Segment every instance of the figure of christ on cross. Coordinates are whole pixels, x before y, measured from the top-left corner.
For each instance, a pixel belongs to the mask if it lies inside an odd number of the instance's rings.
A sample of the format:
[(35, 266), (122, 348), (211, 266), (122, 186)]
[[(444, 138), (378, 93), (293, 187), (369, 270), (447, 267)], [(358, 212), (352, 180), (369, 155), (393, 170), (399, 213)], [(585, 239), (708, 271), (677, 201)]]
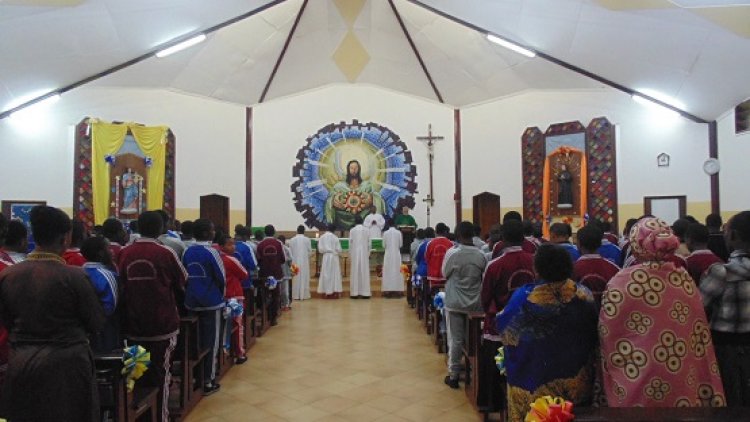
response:
[(431, 208), (434, 204), (433, 166), (434, 154), (434, 146), (436, 141), (444, 140), (444, 136), (433, 136), (431, 124), (428, 124), (428, 136), (418, 136), (417, 140), (425, 142), (428, 149), (429, 171), (429, 192), (427, 196), (423, 201), (427, 204), (427, 226), (430, 226), (430, 212)]

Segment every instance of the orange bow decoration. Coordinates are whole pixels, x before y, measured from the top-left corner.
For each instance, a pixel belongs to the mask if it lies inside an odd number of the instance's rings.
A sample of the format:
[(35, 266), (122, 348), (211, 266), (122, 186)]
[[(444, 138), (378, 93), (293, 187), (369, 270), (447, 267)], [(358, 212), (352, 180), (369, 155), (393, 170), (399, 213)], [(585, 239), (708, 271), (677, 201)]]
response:
[(565, 422), (572, 421), (575, 416), (572, 412), (573, 406), (571, 402), (559, 397), (545, 396), (535, 400), (530, 406), (531, 407), (525, 418), (525, 422)]

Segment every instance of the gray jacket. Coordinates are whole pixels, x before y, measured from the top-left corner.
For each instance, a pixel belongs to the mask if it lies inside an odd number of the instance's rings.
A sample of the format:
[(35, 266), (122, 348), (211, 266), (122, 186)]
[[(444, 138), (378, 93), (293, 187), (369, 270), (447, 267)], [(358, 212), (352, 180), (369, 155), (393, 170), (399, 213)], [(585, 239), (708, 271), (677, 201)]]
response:
[(442, 268), (443, 275), (446, 279), (445, 296), (445, 307), (452, 310), (471, 311), (478, 311), (482, 310), (480, 299), (483, 273), (487, 265), (487, 260), (484, 254), (475, 246), (459, 245), (450, 249), (445, 255)]

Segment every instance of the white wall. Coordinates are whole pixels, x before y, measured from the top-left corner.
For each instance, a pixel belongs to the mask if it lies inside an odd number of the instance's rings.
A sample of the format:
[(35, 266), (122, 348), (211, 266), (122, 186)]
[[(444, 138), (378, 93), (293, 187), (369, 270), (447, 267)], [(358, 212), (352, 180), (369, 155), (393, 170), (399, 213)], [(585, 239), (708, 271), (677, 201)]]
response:
[(360, 85), (334, 85), (296, 96), (278, 100), (253, 107), (253, 225), (271, 224), (287, 229), (293, 229), (304, 220), (294, 207), (293, 196), (290, 186), (293, 182), (292, 172), (298, 150), (306, 144), (306, 139), (328, 124), (356, 119), (361, 123), (373, 122), (387, 127), (400, 136), (412, 153), (417, 169), (418, 192), (416, 196), (417, 206), (412, 213), (420, 226), (426, 225), (426, 208), (421, 201), (429, 191), (428, 161), (426, 147), (423, 143), (417, 141), (415, 137), (426, 135), (428, 123), (432, 124), (434, 134), (445, 136), (445, 140), (438, 142), (435, 151), (435, 162), (434, 181), (436, 202), (431, 215), (431, 225), (443, 220), (452, 227), (455, 222), (454, 179), (453, 108), (370, 86)]
[(721, 164), (720, 177), (720, 201), (722, 211), (731, 214), (741, 211), (750, 209), (750, 193), (747, 183), (750, 178), (750, 167), (747, 162), (750, 155), (750, 131), (742, 134), (735, 134), (735, 127), (734, 110), (731, 110), (718, 119), (718, 135), (719, 159)]
[(175, 134), (177, 143), (176, 182), (176, 208), (199, 208), (199, 195), (217, 193), (229, 196), (231, 208), (244, 208), (245, 200), (244, 172), (245, 164), (245, 107), (162, 90), (95, 88), (82, 88), (66, 94), (57, 102), (27, 118), (0, 120), (0, 166), (4, 182), (0, 186), (0, 199), (44, 199), (51, 205), (67, 208), (72, 207), (73, 190), (74, 126), (87, 115), (109, 121), (132, 121), (148, 125), (168, 125)]
[[(485, 190), (500, 194), (502, 207), (522, 207), (521, 154), (521, 136), (526, 128), (537, 126), (543, 133), (550, 124), (579, 120), (586, 127), (593, 118), (603, 116), (619, 127), (617, 143), (618, 197), (619, 204), (642, 204), (644, 196), (661, 195), (687, 195), (688, 202), (710, 201), (709, 178), (701, 170), (703, 161), (708, 157), (708, 125), (697, 124), (683, 118), (658, 118), (650, 109), (635, 102), (627, 95), (607, 89), (596, 91), (533, 91), (462, 110), (463, 207), (471, 207), (472, 196)], [(671, 165), (667, 168), (656, 167), (656, 156), (664, 151), (671, 156)]]

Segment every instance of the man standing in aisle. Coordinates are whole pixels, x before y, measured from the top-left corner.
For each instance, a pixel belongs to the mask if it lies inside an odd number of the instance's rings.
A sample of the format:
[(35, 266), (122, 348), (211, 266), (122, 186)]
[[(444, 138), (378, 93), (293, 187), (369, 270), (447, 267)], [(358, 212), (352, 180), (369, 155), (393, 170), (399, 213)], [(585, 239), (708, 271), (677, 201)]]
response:
[[(280, 285), (284, 276), (282, 266), (286, 262), (285, 255), (282, 243), (275, 236), (275, 229), (273, 225), (267, 225), (264, 229), (265, 238), (257, 245), (257, 258), (259, 267), (260, 291), (266, 291), (265, 283), (270, 276), (278, 281)], [(268, 312), (271, 326), (277, 325), (277, 320), (280, 307), (280, 289), (278, 285), (276, 288), (270, 290), (270, 300)]]
[(293, 263), (295, 263), (299, 269), (299, 273), (293, 278), (292, 285), (292, 299), (297, 300), (301, 300), (310, 299), (310, 266), (309, 257), (312, 252), (311, 239), (305, 236), (305, 227), (301, 224), (297, 229), (297, 235), (292, 238), (289, 242), (289, 246), (291, 250)]
[(370, 282), (370, 272), (369, 259), (371, 244), (370, 231), (363, 226), (361, 217), (357, 216), (355, 219), (355, 227), (350, 230), (349, 235), (349, 252), (351, 263), (350, 290), (351, 298), (356, 299), (361, 297), (369, 299), (371, 295)]
[(320, 237), (318, 243), (318, 250), (322, 257), (319, 281), (317, 292), (324, 295), (324, 299), (337, 299), (343, 290), (342, 285), (342, 276), (340, 267), (339, 256), (342, 252), (339, 238), (335, 235), (336, 225), (330, 224)]
[(391, 224), (387, 224), (388, 228), (383, 235), (383, 241), (385, 249), (385, 255), (383, 268), (382, 287), (382, 292), (384, 297), (403, 297), (404, 285), (403, 275), (401, 273), (401, 255), (400, 250), (403, 242), (402, 233)]

